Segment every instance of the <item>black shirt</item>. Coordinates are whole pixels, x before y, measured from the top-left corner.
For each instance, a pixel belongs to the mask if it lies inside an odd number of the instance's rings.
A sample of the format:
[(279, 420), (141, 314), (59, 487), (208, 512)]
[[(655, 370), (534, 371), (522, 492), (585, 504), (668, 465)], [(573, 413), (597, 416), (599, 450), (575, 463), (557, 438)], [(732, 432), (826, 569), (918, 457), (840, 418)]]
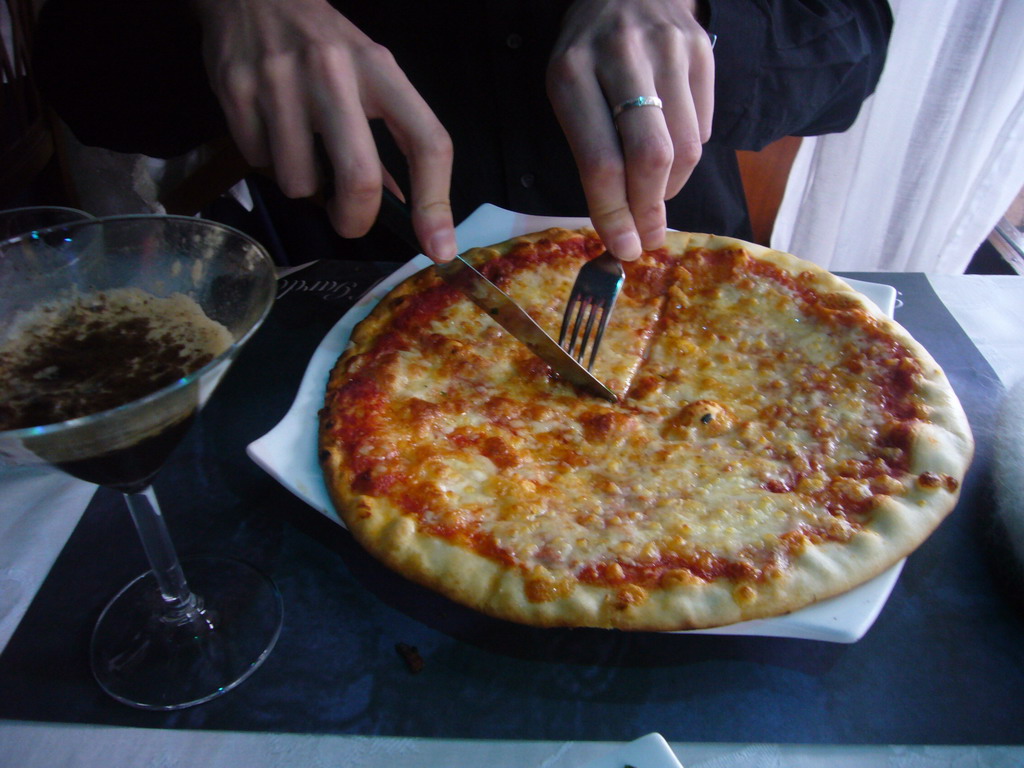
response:
[[(387, 0), (336, 0), (335, 5), (372, 38), (388, 47), (452, 136), (455, 150), (451, 201), (457, 222), (485, 201), (527, 213), (580, 216), (587, 213), (575, 163), (545, 94), (544, 71), (568, 0), (433, 0), (428, 3), (400, 3)], [(750, 230), (735, 149), (758, 149), (785, 135), (813, 135), (844, 130), (854, 121), (863, 100), (873, 91), (883, 65), (893, 17), (885, 0), (710, 0), (709, 32), (717, 36), (714, 122), (711, 138), (688, 184), (668, 205), (670, 227), (750, 238)], [(203, 69), (198, 26), (181, 0), (49, 0), (41, 13), (34, 65), (45, 95), (82, 143), (162, 158), (178, 155), (226, 132), (225, 125)], [(384, 131), (376, 130), (386, 166), (402, 181), (404, 167)]]

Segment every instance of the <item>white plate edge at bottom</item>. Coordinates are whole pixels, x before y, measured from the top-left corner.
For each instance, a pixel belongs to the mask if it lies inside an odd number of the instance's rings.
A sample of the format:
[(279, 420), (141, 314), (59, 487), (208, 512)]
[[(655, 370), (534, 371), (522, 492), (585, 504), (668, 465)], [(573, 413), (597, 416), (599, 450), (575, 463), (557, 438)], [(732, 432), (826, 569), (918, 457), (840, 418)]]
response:
[(624, 768), (624, 766), (634, 766), (638, 768), (684, 768), (668, 743), (660, 733), (652, 732), (634, 740), (586, 763), (579, 768)]

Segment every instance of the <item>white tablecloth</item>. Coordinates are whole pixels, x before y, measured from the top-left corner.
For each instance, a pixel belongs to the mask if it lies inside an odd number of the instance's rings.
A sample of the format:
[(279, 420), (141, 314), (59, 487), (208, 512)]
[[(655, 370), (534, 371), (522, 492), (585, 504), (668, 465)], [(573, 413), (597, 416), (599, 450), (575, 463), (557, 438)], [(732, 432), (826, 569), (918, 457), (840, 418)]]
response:
[[(107, 727), (4, 722), (0, 724), (0, 764), (22, 768), (118, 766), (183, 766), (267, 768), (281, 766), (358, 766), (377, 767), (483, 765), (493, 768), (533, 766), (548, 768), (577, 768), (620, 747), (615, 743), (573, 742), (480, 741), (149, 730)], [(92, 496), (93, 487), (46, 469), (1, 469), (0, 474), (0, 648), (4, 647)], [(929, 768), (966, 765), (1017, 768), (1024, 764), (1024, 747), (947, 747), (771, 745), (674, 743), (672, 748), (686, 768), (773, 768), (777, 766), (835, 766)], [(1024, 276), (935, 276), (929, 276), (934, 289), (1007, 387), (1024, 379)]]

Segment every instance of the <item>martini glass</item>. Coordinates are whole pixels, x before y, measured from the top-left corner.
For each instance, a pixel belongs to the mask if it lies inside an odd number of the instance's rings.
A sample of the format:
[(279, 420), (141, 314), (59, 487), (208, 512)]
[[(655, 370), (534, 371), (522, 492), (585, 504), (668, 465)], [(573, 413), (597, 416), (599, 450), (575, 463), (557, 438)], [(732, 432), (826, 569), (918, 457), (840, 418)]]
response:
[(0, 242), (26, 233), (77, 221), (92, 219), (91, 215), (83, 211), (73, 208), (57, 206), (30, 206), (0, 211)]
[[(136, 289), (159, 299), (177, 295), (187, 296), (208, 320), (222, 325), (219, 351), (200, 368), (175, 373), (170, 381), (115, 405), (105, 400), (101, 408), (54, 423), (26, 424), (6, 418), (0, 425), (17, 427), (0, 431), (0, 461), (16, 464), (51, 464), (72, 475), (123, 493), (151, 569), (123, 588), (103, 610), (92, 637), (90, 652), (93, 673), (101, 688), (121, 702), (144, 709), (173, 710), (201, 703), (235, 688), (261, 664), (275, 644), (283, 622), (279, 590), (266, 576), (243, 562), (227, 558), (198, 558), (182, 566), (171, 540), (151, 482), (239, 352), (269, 313), (276, 291), (275, 269), (265, 249), (243, 234), (216, 223), (189, 217), (137, 215), (83, 221), (32, 231), (0, 244), (0, 363), (5, 348), (26, 332), (26, 315), (44, 304), (88, 298), (79, 304), (97, 304), (97, 298)], [(80, 365), (91, 373), (108, 368), (115, 382), (134, 362), (119, 353), (130, 344), (112, 343), (79, 350)], [(42, 375), (63, 375), (73, 382), (79, 374), (59, 369), (69, 363), (62, 357), (59, 365), (41, 362)], [(167, 337), (147, 339), (142, 346), (154, 351)]]

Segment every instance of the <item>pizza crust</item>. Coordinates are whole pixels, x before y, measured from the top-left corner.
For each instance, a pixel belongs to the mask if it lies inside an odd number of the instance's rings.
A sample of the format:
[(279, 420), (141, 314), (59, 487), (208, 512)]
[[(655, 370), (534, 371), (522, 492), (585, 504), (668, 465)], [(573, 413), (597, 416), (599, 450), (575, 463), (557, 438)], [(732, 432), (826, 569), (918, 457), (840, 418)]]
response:
[[(409, 416), (389, 412), (387, 430), (400, 421), (397, 439), (360, 442), (360, 456), (337, 437), (345, 424), (362, 418), (380, 402), (370, 397), (346, 399), (346, 410), (338, 407), (338, 393), (357, 379), (372, 383), (374, 397), (406, 388), (420, 375), (416, 399), (432, 428), (472, 431), (466, 424), (481, 426), (466, 439), (477, 440), (487, 458), (448, 467), (428, 456), (416, 469), (436, 473), (425, 487), (442, 497), (463, 472), (467, 477), (517, 456), (512, 432), (500, 434), (503, 452), (489, 449), (486, 418), (439, 425), (429, 419), (444, 409), (431, 385), (445, 386), (438, 371), (413, 360), (419, 351), (411, 346), (386, 352), (402, 364), (384, 366), (382, 351), (406, 308), (429, 294), (434, 301), (446, 288), (431, 267), (398, 285), (353, 332), (351, 342), (332, 373), (320, 429), (320, 447), (326, 485), (342, 519), (363, 546), (392, 569), (456, 601), (497, 617), (538, 626), (585, 626), (641, 630), (676, 630), (705, 628), (787, 613), (866, 582), (912, 552), (954, 507), (973, 451), (973, 439), (963, 410), (944, 373), (928, 352), (877, 306), (838, 277), (792, 255), (726, 237), (669, 232), (665, 251), (671, 255), (694, 249), (741, 252), (775, 268), (817, 295), (825, 295), (843, 312), (857, 307), (874, 327), (907, 350), (920, 369), (915, 380), (915, 401), (927, 417), (916, 421), (909, 442), (910, 464), (898, 483), (889, 477), (889, 493), (875, 493), (870, 519), (841, 541), (812, 536), (788, 549), (784, 565), (759, 578), (705, 577), (678, 568), (654, 582), (625, 578), (585, 579), (563, 569), (509, 559), (497, 551), (480, 550), (462, 519), (472, 505), (449, 510), (442, 499), (438, 508), (459, 519), (464, 528), (429, 523), (408, 512), (408, 496), (390, 494), (382, 479), (366, 480), (380, 463), (368, 459), (417, 449), (416, 439), (404, 442), (405, 434), (430, 429)], [(532, 282), (534, 275), (502, 287), (547, 327), (559, 319), (578, 267), (599, 245), (593, 232), (555, 229), (522, 237), (468, 254), (483, 269), (499, 265), (491, 279), (503, 280), (502, 260), (525, 246), (545, 280)], [(456, 303), (439, 310), (444, 326), (467, 327), (489, 335), (494, 360), (469, 359), (469, 377), (489, 366), (506, 377), (504, 386), (517, 386), (528, 360), (483, 316), (470, 321), (472, 311)], [(644, 393), (635, 373), (647, 365), (662, 317), (648, 317), (642, 289), (628, 311), (630, 321), (652, 322), (652, 335), (619, 333), (620, 359), (612, 361), (620, 393)], [(524, 378), (537, 389), (537, 413), (580, 415), (580, 393), (532, 367)], [(628, 447), (630, 412), (610, 409), (584, 414), (582, 430), (590, 430), (587, 444), (617, 440)], [(641, 264), (650, 285), (658, 287), (674, 266), (672, 257)], [(460, 360), (473, 353), (456, 334), (431, 341)], [(525, 480), (501, 487), (508, 493), (493, 496), (494, 507), (521, 493), (526, 505)], [(519, 414), (521, 431), (539, 432), (541, 420)], [(542, 257), (554, 254), (565, 261), (555, 276)], [(480, 405), (496, 392), (479, 390)], [(655, 467), (640, 467), (639, 472), (656, 475)], [(378, 365), (371, 377), (362, 367)]]

